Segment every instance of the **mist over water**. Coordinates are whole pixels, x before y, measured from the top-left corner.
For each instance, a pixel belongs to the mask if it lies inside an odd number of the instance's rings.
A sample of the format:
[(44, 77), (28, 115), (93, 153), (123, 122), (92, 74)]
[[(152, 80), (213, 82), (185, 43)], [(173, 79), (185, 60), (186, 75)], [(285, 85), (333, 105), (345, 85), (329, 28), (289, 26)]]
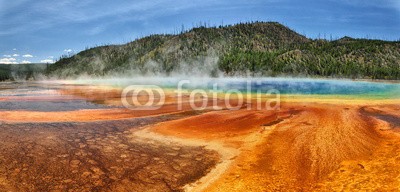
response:
[[(132, 85), (156, 85), (165, 88), (176, 89), (182, 80), (188, 80), (188, 83), (183, 83), (183, 88), (188, 89), (201, 89), (212, 90), (216, 84), (218, 91), (238, 90), (242, 92), (263, 93), (273, 89), (278, 91), (282, 94), (317, 95), (340, 95), (375, 98), (400, 98), (400, 83), (373, 82), (369, 81), (358, 81), (342, 79), (323, 79), (305, 78), (281, 77), (257, 77), (257, 74), (247, 71), (243, 71), (233, 75), (237, 77), (228, 76), (220, 70), (218, 65), (219, 57), (216, 51), (210, 48), (205, 55), (186, 60), (182, 60), (174, 65), (170, 72), (165, 70), (165, 63), (155, 61), (150, 59), (142, 65), (131, 65), (136, 67), (128, 69), (117, 69), (101, 73), (109, 63), (100, 57), (92, 58), (87, 64), (93, 71), (97, 71), (102, 75), (85, 74), (81, 74), (77, 76), (71, 76), (71, 74), (76, 74), (76, 68), (64, 69), (60, 72), (59, 77), (52, 77), (57, 80), (63, 77), (74, 78), (66, 83), (79, 84), (107, 85), (122, 88)], [(167, 52), (173, 52), (171, 47)]]
[(249, 91), (253, 93), (259, 92), (264, 93), (273, 89), (277, 90), (282, 94), (316, 95), (339, 95), (363, 97), (378, 98), (386, 99), (393, 98), (400, 98), (400, 84), (394, 83), (373, 82), (365, 81), (339, 80), (316, 79), (304, 78), (241, 78), (225, 77), (221, 78), (201, 77), (182, 77), (145, 77), (123, 78), (85, 79), (85, 78), (67, 82), (73, 84), (82, 84), (105, 85), (123, 88), (132, 85), (156, 85), (165, 88), (177, 89), (178, 85), (182, 80), (186, 80), (182, 87), (185, 89), (199, 89), (212, 90), (216, 86), (219, 91), (237, 90), (243, 92)]

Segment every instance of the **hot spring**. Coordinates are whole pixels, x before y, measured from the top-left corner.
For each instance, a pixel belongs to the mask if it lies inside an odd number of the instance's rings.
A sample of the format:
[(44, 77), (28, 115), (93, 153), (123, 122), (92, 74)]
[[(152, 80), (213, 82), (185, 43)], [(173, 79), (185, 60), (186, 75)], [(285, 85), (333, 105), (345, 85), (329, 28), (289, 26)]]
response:
[[(176, 89), (180, 84), (185, 89), (200, 89), (211, 90), (216, 89), (221, 92), (233, 90), (237, 90), (241, 92), (248, 92), (255, 93), (259, 92), (263, 93), (272, 90), (276, 90), (283, 95), (297, 95), (317, 97), (320, 96), (325, 97), (329, 96), (350, 97), (369, 99), (400, 99), (400, 84), (392, 82), (380, 82), (364, 81), (342, 80), (313, 79), (289, 78), (197, 78), (179, 78), (161, 77), (157, 78), (141, 77), (134, 77), (136, 78), (100, 79), (83, 79), (72, 81), (67, 81), (68, 84), (79, 84), (102, 85), (112, 86), (121, 88), (132, 85), (155, 85), (169, 89)], [(185, 83), (181, 83), (185, 80)]]

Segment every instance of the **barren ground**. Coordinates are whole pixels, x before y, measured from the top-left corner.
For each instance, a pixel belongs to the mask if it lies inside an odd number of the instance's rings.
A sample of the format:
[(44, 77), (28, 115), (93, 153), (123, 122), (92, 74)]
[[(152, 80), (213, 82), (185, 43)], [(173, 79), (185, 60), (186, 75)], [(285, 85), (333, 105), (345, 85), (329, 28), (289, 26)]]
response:
[(202, 111), (192, 111), (186, 100), (182, 110), (177, 110), (175, 96), (170, 94), (167, 100), (168, 104), (156, 111), (134, 111), (122, 108), (120, 101), (120, 90), (113, 88), (90, 86), (55, 85), (27, 84), (0, 84), (0, 176), (0, 191), (205, 191), (353, 191), (358, 190), (397, 191), (400, 187), (400, 109), (398, 101), (388, 101), (380, 102), (310, 99), (304, 100), (288, 99), (282, 103), (280, 110), (262, 111), (242, 109), (213, 111), (209, 109)]

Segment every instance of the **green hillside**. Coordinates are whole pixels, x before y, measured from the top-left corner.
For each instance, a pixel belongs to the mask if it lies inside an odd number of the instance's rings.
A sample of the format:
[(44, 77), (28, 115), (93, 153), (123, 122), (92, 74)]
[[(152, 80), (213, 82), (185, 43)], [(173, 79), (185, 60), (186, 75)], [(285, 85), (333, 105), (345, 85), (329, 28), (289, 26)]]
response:
[(13, 80), (31, 80), (36, 78), (38, 74), (44, 74), (48, 65), (49, 64), (43, 64), (39, 63), (35, 64), (31, 63), (33, 64), (0, 64), (0, 81)]
[(92, 48), (81, 52), (73, 56), (61, 59), (47, 69), (46, 74), (53, 77), (66, 78), (71, 78), (83, 75), (99, 76), (121, 74), (129, 75), (142, 74), (163, 74), (168, 75), (183, 74), (190, 75), (195, 74), (217, 76), (221, 75), (236, 76), (250, 75), (255, 76), (278, 76), (283, 75), (304, 76), (386, 79), (400, 79), (400, 42), (360, 39), (355, 39), (348, 37), (333, 41), (309, 39), (276, 22), (255, 22), (228, 26), (195, 28), (177, 35), (153, 35), (122, 45), (111, 45)]
[(10, 73), (9, 66), (4, 64), (5, 65), (1, 64), (0, 65), (0, 81), (4, 81), (10, 79)]

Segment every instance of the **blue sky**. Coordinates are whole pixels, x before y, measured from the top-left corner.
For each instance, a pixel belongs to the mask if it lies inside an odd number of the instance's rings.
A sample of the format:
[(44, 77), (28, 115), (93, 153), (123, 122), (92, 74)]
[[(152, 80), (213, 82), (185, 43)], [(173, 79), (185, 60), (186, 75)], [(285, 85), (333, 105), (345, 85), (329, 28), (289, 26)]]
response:
[(60, 0), (56, 1), (44, 0), (0, 0), (0, 63), (50, 62), (65, 54), (72, 54), (93, 46), (105, 44), (120, 44), (154, 33), (172, 33), (183, 26), (190, 28), (201, 22), (206, 22), (212, 25), (231, 24), (239, 22), (260, 20), (265, 21), (277, 21), (309, 37), (331, 37), (338, 38), (346, 35), (354, 37), (393, 40), (400, 40), (400, 0), (326, 0), (322, 1), (312, 0), (171, 0), (134, 0), (130, 1), (114, 0)]

